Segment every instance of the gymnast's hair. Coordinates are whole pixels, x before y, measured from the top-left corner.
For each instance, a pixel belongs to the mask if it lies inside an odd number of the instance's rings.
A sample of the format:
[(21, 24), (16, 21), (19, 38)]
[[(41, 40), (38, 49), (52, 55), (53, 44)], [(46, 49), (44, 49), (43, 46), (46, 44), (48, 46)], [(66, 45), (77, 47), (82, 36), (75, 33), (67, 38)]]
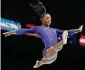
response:
[(38, 3), (34, 5), (30, 3), (30, 5), (33, 9), (40, 17), (41, 18), (42, 18), (46, 15), (51, 15), (48, 13), (46, 13), (46, 9), (44, 5), (42, 4), (43, 3), (38, 0)]

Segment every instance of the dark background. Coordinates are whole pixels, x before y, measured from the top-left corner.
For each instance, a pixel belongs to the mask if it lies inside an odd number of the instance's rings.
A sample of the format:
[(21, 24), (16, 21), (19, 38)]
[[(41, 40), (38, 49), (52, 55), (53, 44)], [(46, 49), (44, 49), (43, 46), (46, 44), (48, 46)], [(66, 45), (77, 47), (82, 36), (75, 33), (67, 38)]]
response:
[[(44, 47), (44, 45), (41, 40), (41, 39), (33, 37), (25, 36), (27, 35), (15, 36), (13, 35), (5, 38), (3, 34), (0, 36), (2, 37), (1, 48), (1, 58), (2, 70), (32, 70), (34, 65), (36, 61), (36, 60), (40, 60), (42, 56), (42, 51)], [(85, 5), (84, 1), (80, 0), (39, 0), (42, 1), (47, 10), (47, 12), (51, 14), (52, 18), (52, 22), (51, 27), (55, 28), (64, 29), (70, 29), (77, 28), (81, 25), (85, 23)], [(81, 34), (85, 34), (85, 25), (83, 31), (84, 32), (76, 34), (77, 40), (77, 42), (73, 44), (67, 43), (69, 44), (65, 45), (63, 49), (59, 52), (57, 60), (53, 63), (49, 65), (44, 65), (39, 68), (40, 70), (43, 69), (43, 70), (50, 69), (52, 70), (57, 69), (68, 69), (81, 68), (81, 69), (85, 67), (85, 48), (79, 45), (79, 39)], [(29, 5), (29, 3), (31, 3), (35, 4), (37, 0), (2, 0), (1, 3), (1, 16), (4, 18), (10, 19), (14, 21), (19, 21), (21, 23), (22, 27), (25, 27), (25, 25), (31, 23), (37, 25), (41, 25), (40, 19), (39, 17), (32, 9)], [(2, 33), (4, 32), (3, 30)]]

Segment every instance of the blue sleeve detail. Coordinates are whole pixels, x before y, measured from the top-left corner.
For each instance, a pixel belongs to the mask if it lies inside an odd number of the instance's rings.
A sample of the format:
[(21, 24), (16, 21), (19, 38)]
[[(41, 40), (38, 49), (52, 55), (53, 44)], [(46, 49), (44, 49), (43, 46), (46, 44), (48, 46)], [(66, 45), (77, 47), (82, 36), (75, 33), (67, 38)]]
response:
[(64, 30), (56, 29), (56, 31), (58, 35), (62, 35), (62, 34)]
[(70, 29), (69, 31), (68, 29), (68, 35), (71, 36), (75, 34), (74, 29)]
[(16, 31), (16, 35), (21, 35), (26, 33), (30, 34), (28, 33), (35, 33), (35, 32), (34, 28), (29, 29), (23, 28), (21, 29)]

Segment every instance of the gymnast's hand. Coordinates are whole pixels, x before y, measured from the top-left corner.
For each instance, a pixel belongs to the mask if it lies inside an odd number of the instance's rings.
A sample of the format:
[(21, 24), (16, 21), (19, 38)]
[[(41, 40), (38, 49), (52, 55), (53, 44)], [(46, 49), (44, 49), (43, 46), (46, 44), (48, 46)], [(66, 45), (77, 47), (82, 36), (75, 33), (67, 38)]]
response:
[(12, 35), (16, 35), (16, 32), (4, 32), (3, 35), (4, 33), (5, 37)]
[(82, 24), (78, 29), (81, 33), (82, 32), (83, 26)]

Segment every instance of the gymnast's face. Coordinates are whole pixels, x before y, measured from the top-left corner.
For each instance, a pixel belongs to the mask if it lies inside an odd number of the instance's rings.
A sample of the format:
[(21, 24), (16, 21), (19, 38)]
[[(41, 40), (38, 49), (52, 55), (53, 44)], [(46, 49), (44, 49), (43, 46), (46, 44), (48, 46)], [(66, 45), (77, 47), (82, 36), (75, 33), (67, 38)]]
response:
[(45, 15), (45, 16), (41, 18), (42, 24), (42, 25), (49, 26), (51, 23), (51, 16), (49, 14)]

